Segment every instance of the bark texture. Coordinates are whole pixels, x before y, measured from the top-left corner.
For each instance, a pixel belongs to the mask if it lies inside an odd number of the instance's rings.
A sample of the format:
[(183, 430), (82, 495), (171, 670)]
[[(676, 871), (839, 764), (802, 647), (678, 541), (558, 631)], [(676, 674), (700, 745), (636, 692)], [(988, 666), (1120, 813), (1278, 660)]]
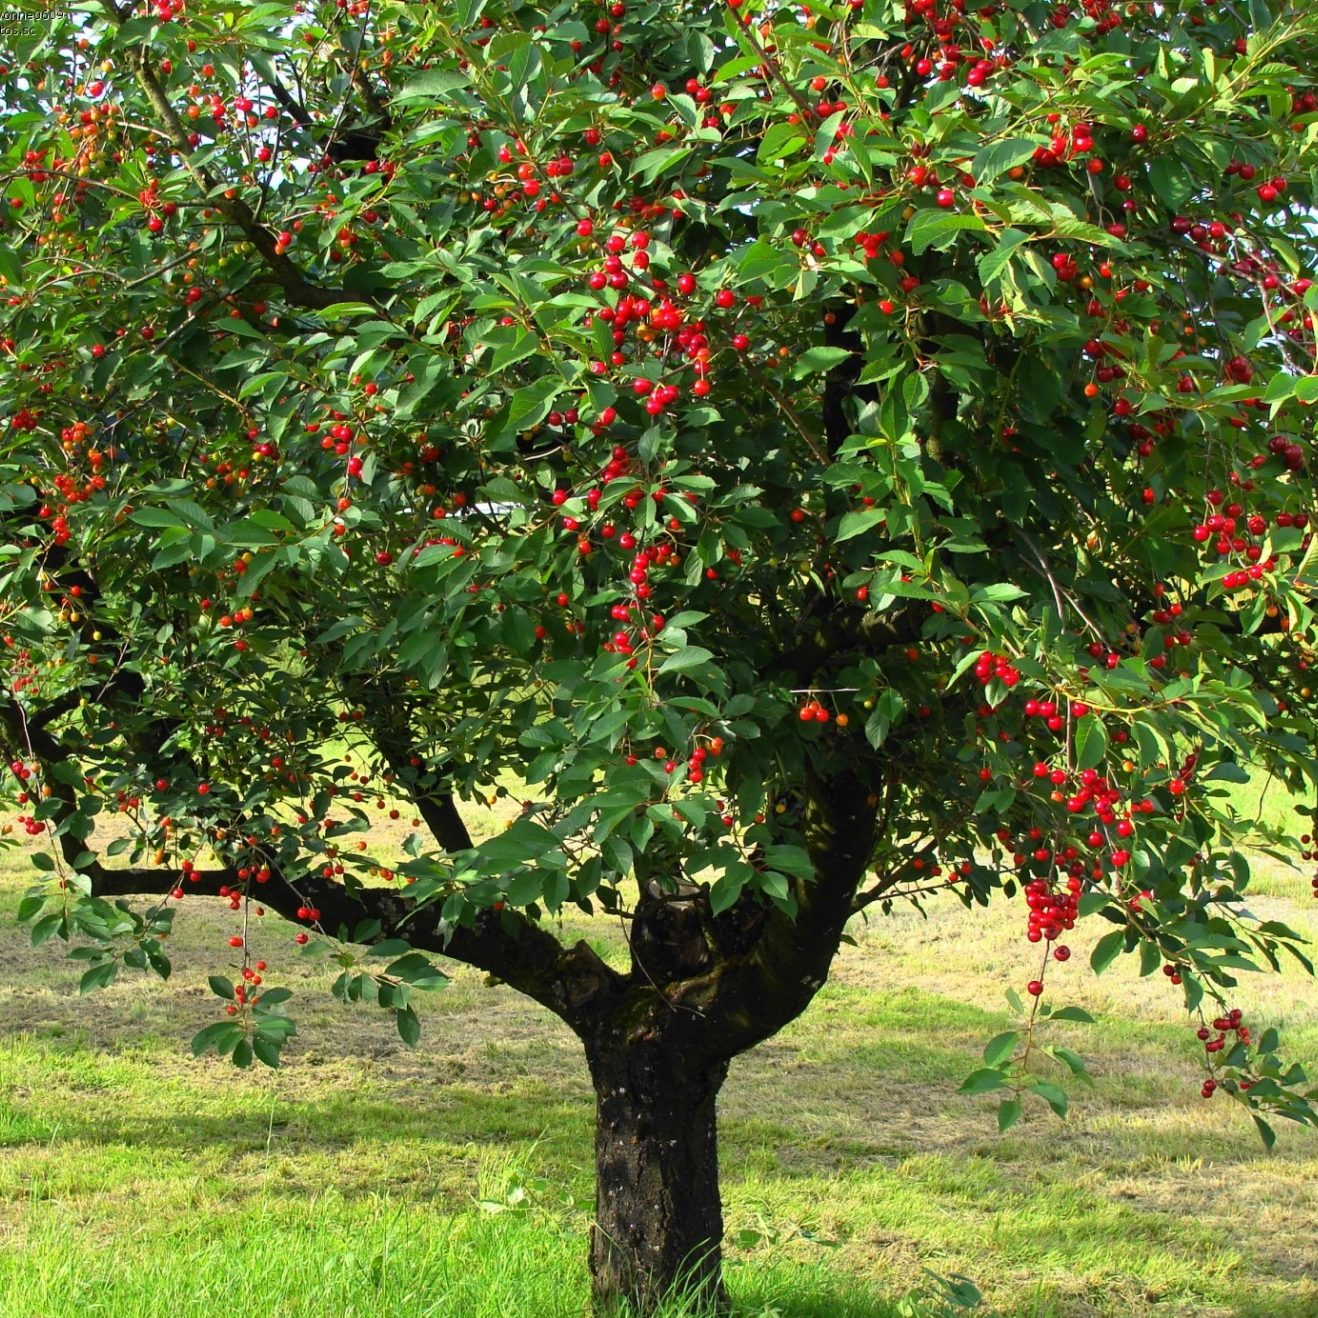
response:
[(715, 1099), (729, 1067), (726, 1061), (693, 1068), (665, 1047), (632, 1044), (596, 1051), (589, 1059), (596, 1093), (596, 1215), (591, 1234), (590, 1259), (596, 1312), (609, 1315), (628, 1305), (634, 1313), (648, 1313), (667, 1294), (677, 1291), (715, 1312), (727, 1306), (721, 1279), (722, 1214), (718, 1175)]

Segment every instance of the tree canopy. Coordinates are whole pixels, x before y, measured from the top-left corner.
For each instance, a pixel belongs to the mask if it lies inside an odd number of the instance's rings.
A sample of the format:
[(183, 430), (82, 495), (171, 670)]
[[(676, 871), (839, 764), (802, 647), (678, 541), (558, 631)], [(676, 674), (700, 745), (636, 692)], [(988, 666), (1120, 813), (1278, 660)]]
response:
[[(798, 1015), (824, 980), (849, 918), (941, 892), (969, 904), (1023, 894), (1022, 1029), (992, 1042), (968, 1087), (997, 1096), (1006, 1126), (1027, 1093), (1066, 1109), (1033, 1044), (1077, 919), (1107, 921), (1092, 967), (1130, 952), (1182, 994), (1206, 1044), (1206, 1086), (1251, 1107), (1268, 1141), (1274, 1115), (1311, 1120), (1304, 1072), (1231, 1009), (1238, 973), (1306, 956), (1289, 928), (1249, 913), (1247, 852), (1313, 860), (1306, 812), (1278, 832), (1236, 814), (1222, 786), (1264, 774), (1315, 801), (1314, 539), (1316, 17), (1299, 6), (854, 0), (850, 3), (239, 3), (86, 4), (2, 38), (0, 499), (5, 761), (40, 881), (22, 908), (36, 938), (73, 937), (93, 988), (125, 966), (166, 972), (169, 921), (206, 893), (238, 913), (213, 985), (232, 1010), (197, 1040), (239, 1061), (274, 1061), (293, 1028), (284, 991), (266, 984), (294, 937), (257, 908), (300, 922), (299, 943), (336, 952), (343, 997), (373, 996), (414, 1037), (413, 991), (443, 982), (431, 953), (472, 962), (549, 1006), (581, 1033), (598, 1079), (606, 1039), (636, 1047), (671, 1030), (689, 1064), (718, 1068)], [(553, 918), (572, 907), (621, 915), (632, 933), (629, 971), (556, 937)], [(474, 842), (462, 806), (512, 792), (527, 798), (510, 828)], [(417, 816), (401, 858), (375, 849), (376, 793)], [(103, 855), (101, 820), (125, 826)]]

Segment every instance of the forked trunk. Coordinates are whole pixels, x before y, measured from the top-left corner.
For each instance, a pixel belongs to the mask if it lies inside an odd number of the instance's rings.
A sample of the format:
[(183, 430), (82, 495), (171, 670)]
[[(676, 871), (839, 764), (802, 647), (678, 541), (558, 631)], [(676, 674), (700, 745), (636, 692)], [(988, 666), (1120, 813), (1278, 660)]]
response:
[(594, 1304), (599, 1315), (626, 1309), (637, 1315), (650, 1314), (665, 1296), (677, 1294), (713, 1313), (727, 1307), (721, 1276), (722, 1215), (718, 1179), (715, 1107), (717, 1093), (728, 1071), (727, 1061), (696, 1069), (666, 1048), (634, 1044), (592, 1049), (589, 1060), (597, 1098), (596, 1162), (597, 1198), (590, 1253)]

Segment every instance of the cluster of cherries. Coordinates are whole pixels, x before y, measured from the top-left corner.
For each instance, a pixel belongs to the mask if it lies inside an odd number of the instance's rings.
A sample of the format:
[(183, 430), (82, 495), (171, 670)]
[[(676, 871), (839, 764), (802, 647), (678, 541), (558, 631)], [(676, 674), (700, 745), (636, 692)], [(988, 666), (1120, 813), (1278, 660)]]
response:
[(975, 666), (975, 675), (982, 685), (987, 686), (990, 682), (997, 680), (1007, 687), (1014, 687), (1019, 681), (1020, 673), (1009, 661), (1006, 656), (999, 655), (990, 650), (984, 650), (977, 659)]
[[(1031, 880), (1024, 888), (1026, 902), (1029, 910), (1027, 937), (1032, 944), (1042, 941), (1054, 942), (1062, 933), (1073, 929), (1078, 915), (1079, 897), (1083, 887), (1083, 880), (1078, 876), (1073, 875), (1068, 877), (1063, 888), (1059, 891), (1049, 877), (1039, 877)], [(1062, 944), (1053, 948), (1054, 959), (1065, 962), (1070, 956), (1070, 949)]]
[[(1210, 1058), (1226, 1049), (1230, 1035), (1234, 1035), (1237, 1042), (1248, 1045), (1251, 1040), (1250, 1030), (1243, 1023), (1243, 1014), (1240, 1009), (1233, 1009), (1212, 1021), (1211, 1028), (1205, 1024), (1197, 1030), (1196, 1036), (1204, 1045), (1205, 1051)], [(1211, 1075), (1204, 1081), (1201, 1091), (1203, 1098), (1211, 1098), (1218, 1087), (1218, 1081)], [(1241, 1079), (1236, 1082), (1240, 1090), (1248, 1090), (1251, 1086), (1251, 1080)]]
[[(34, 770), (20, 759), (14, 759), (9, 766), (10, 770), (23, 786), (18, 795), (18, 800), (21, 805), (30, 799), (27, 787), (33, 776)], [(37, 836), (46, 831), (47, 823), (26, 815), (17, 815), (16, 820), (24, 829), (28, 836)]]
[[(826, 724), (832, 716), (828, 708), (823, 705), (818, 699), (812, 697), (800, 705), (798, 709), (798, 719), (802, 722), (809, 722), (814, 721)], [(837, 719), (839, 726), (846, 726), (847, 718), (846, 714), (838, 714)]]
[(262, 973), (267, 967), (267, 963), (260, 959), (251, 966), (244, 966), (241, 973), (244, 982), (234, 986), (234, 1002), (227, 1005), (225, 1009), (227, 1015), (236, 1015), (243, 1007), (254, 1006), (260, 1001), (260, 995), (251, 991), (263, 984)]
[[(688, 767), (686, 776), (688, 781), (697, 784), (703, 781), (705, 761), (710, 757), (717, 758), (721, 755), (725, 744), (723, 738), (715, 736), (692, 748), (687, 759)], [(673, 757), (665, 747), (661, 745), (655, 747), (652, 753), (655, 760), (662, 761), (665, 774), (674, 775), (682, 762)], [(635, 766), (640, 760), (635, 750), (628, 749), (623, 761), (628, 767)], [(724, 822), (730, 827), (732, 822), (729, 817)]]
[[(1318, 846), (1314, 846), (1315, 840), (1313, 834), (1305, 833), (1300, 838), (1301, 843), (1306, 849), (1300, 853), (1300, 859), (1304, 861), (1313, 861), (1318, 860)], [(1311, 881), (1313, 899), (1318, 900), (1318, 870), (1315, 871)]]
[[(693, 364), (696, 377), (690, 388), (695, 398), (709, 394), (708, 365), (712, 352), (706, 319), (691, 316), (675, 299), (694, 297), (698, 291), (696, 276), (687, 270), (671, 281), (653, 278), (654, 297), (625, 292), (614, 307), (603, 307), (585, 319), (589, 329), (595, 317), (609, 327), (614, 349), (605, 358), (589, 362), (589, 371), (596, 376), (606, 375), (610, 369), (627, 365), (628, 330), (645, 346), (661, 336), (660, 359), (676, 355)], [(630, 248), (633, 273), (648, 269), (649, 230), (636, 229), (626, 236), (616, 232), (605, 241), (603, 267), (590, 272), (585, 279), (591, 291), (626, 290), (633, 276), (624, 268), (621, 253)], [(680, 385), (639, 375), (631, 380), (631, 388), (650, 417), (659, 417), (682, 396)], [(763, 296), (754, 293), (741, 299), (729, 288), (719, 288), (714, 295), (714, 304), (720, 311), (733, 312), (741, 301), (754, 310), (763, 304)], [(726, 342), (735, 353), (744, 353), (750, 348), (750, 336), (734, 326), (728, 329)], [(616, 420), (616, 410), (609, 406), (591, 426), (598, 433)], [(576, 232), (584, 236), (594, 232), (594, 222), (585, 218), (577, 223)]]

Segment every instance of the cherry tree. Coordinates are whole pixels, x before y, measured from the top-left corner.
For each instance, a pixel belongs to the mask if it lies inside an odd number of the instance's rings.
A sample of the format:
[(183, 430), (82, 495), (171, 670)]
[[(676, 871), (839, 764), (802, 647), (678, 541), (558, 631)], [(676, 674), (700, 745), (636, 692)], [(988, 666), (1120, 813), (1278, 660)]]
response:
[[(1085, 1063), (1048, 1037), (1081, 977), (1066, 940), (1079, 920), (1099, 924), (1093, 971), (1128, 953), (1184, 1002), (1204, 1060), (1203, 1099), (1251, 1114), (1269, 1144), (1277, 1118), (1314, 1121), (1306, 1075), (1234, 1001), (1238, 972), (1308, 961), (1294, 932), (1249, 912), (1250, 854), (1314, 861), (1308, 806), (1278, 831), (1238, 815), (1224, 786), (1264, 774), (1315, 800), (1313, 403), (1318, 399), (1313, 172), (1318, 163), (1318, 15), (1271, 0), (1213, 3), (705, 0), (262, 3), (94, 3), (5, 31), (0, 84), (1, 722), (12, 845), (25, 840), (35, 882), (20, 911), (35, 941), (68, 940), (90, 990), (132, 970), (169, 974), (167, 933), (202, 900), (232, 909), (233, 935), (215, 953), (216, 1017), (193, 1049), (273, 1065), (296, 1027), (279, 969), (295, 954), (331, 953), (339, 997), (375, 1001), (415, 1040), (415, 994), (442, 985), (444, 958), (478, 967), (556, 1013), (580, 1037), (597, 1095), (598, 1195), (590, 1248), (596, 1305), (650, 1308), (678, 1282), (722, 1304), (715, 1107), (730, 1061), (798, 1017), (824, 982), (850, 921), (909, 900), (1021, 906), (1020, 1027), (990, 1041), (965, 1090), (993, 1096), (1004, 1129), (1032, 1102), (1066, 1112), (1065, 1078)], [(605, 913), (628, 930), (625, 966), (559, 936), (562, 913)], [(472, 805), (514, 794), (521, 808), (495, 837), (469, 833)]]

